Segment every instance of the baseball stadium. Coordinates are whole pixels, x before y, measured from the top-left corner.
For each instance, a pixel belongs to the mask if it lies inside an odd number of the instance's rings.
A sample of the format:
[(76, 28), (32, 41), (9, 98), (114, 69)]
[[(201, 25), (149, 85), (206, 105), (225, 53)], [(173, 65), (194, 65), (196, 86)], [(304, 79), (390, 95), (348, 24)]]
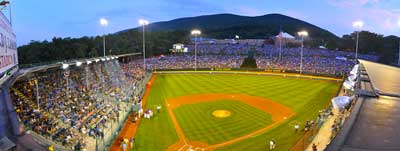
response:
[[(151, 23), (142, 16), (134, 28), (126, 29), (124, 24), (110, 21), (104, 17), (100, 18), (96, 29), (103, 32), (98, 36), (82, 36), (78, 38), (53, 38), (49, 40), (18, 43), (14, 28), (21, 34), (21, 18), (25, 12), (11, 13), (11, 2), (20, 10), (36, 3), (28, 2), (24, 4), (12, 1), (0, 0), (0, 151), (11, 151), (266, 151), (373, 151), (378, 150), (393, 151), (400, 150), (399, 136), (400, 94), (400, 58), (399, 37), (382, 35), (363, 30), (364, 22), (356, 19), (352, 24), (356, 31), (340, 37), (315, 25), (282, 14), (270, 14), (259, 16), (245, 16), (230, 14), (220, 14), (181, 18)], [(81, 22), (69, 30), (78, 30), (87, 24), (76, 20), (59, 22), (66, 23)], [(110, 17), (117, 12), (125, 12), (120, 9), (110, 8)], [(123, 7), (126, 2), (112, 5)], [(136, 10), (132, 14), (147, 14)], [(85, 18), (86, 14), (74, 7)], [(11, 16), (16, 16), (15, 26)], [(98, 2), (108, 6), (110, 2)], [(58, 16), (53, 21), (65, 18)], [(30, 36), (28, 32), (22, 39)], [(83, 5), (88, 2), (76, 2)]]

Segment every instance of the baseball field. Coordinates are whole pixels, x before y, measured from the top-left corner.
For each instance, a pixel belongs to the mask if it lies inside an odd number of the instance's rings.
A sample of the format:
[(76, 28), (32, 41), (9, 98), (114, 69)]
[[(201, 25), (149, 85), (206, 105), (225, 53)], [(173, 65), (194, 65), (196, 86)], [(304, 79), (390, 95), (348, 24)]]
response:
[[(150, 119), (142, 119), (136, 133), (136, 145), (133, 150), (147, 151), (176, 150), (187, 150), (191, 148), (195, 150), (228, 150), (232, 151), (255, 150), (268, 150), (268, 140), (274, 139), (276, 143), (276, 150), (283, 151), (289, 150), (303, 134), (302, 132), (295, 133), (293, 127), (296, 122), (302, 127), (306, 120), (316, 119), (320, 109), (325, 109), (328, 102), (336, 93), (341, 83), (334, 81), (297, 78), (286, 78), (278, 76), (237, 75), (230, 74), (158, 74), (153, 82), (143, 109), (150, 109), (154, 111), (154, 116)], [(155, 108), (161, 104), (161, 109), (159, 114)]]

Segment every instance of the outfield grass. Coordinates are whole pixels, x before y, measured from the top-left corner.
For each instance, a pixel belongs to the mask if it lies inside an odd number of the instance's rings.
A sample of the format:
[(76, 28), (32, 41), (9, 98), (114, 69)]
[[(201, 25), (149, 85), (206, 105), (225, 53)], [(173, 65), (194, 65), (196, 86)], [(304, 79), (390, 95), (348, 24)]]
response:
[(164, 106), (160, 114), (156, 114), (154, 118), (149, 120), (148, 119), (142, 120), (136, 136), (137, 142), (137, 149), (145, 151), (165, 150), (170, 145), (178, 141), (178, 137), (175, 131), (174, 127), (163, 100), (181, 96), (206, 93), (238, 93), (262, 97), (274, 101), (278, 102), (292, 109), (297, 114), (286, 122), (267, 131), (259, 136), (248, 139), (226, 147), (220, 148), (217, 150), (231, 150), (235, 151), (250, 150), (267, 150), (267, 140), (272, 138), (276, 140), (278, 150), (286, 151), (301, 137), (301, 133), (294, 134), (293, 129), (293, 124), (297, 122), (302, 124), (307, 120), (315, 118), (320, 110), (325, 108), (327, 103), (334, 95), (339, 87), (340, 83), (330, 81), (295, 78), (287, 78), (268, 76), (229, 75), (211, 75), (201, 74), (177, 75), (159, 75), (154, 83), (146, 104), (145, 108), (155, 108), (156, 104)]
[[(262, 128), (272, 123), (272, 119), (271, 115), (266, 113), (247, 104), (239, 101), (223, 100), (217, 100), (214, 102), (210, 102), (190, 104), (184, 105), (175, 109), (174, 108), (174, 113), (184, 133), (186, 138), (193, 141), (199, 141), (211, 144), (221, 143), (235, 138), (241, 136), (245, 135)], [(226, 110), (231, 112), (231, 116), (224, 118), (217, 118), (211, 114), (216, 110)]]

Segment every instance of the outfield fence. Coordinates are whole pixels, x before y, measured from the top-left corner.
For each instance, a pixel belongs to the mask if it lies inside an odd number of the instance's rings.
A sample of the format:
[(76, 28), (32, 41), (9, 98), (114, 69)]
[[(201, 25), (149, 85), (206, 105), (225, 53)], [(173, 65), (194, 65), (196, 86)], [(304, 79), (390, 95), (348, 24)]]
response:
[(280, 76), (290, 78), (305, 78), (323, 80), (329, 80), (338, 81), (338, 82), (343, 80), (343, 78), (333, 77), (327, 77), (315, 75), (311, 75), (299, 74), (292, 73), (274, 72), (267, 72), (247, 71), (212, 71), (208, 70), (192, 71), (178, 70), (174, 70), (172, 71), (155, 71), (152, 73), (159, 74), (227, 74), (246, 75), (266, 76)]
[[(238, 72), (251, 72), (270, 73), (276, 73), (295, 74), (300, 74), (300, 71), (293, 70), (273, 69), (269, 69), (249, 68), (197, 68), (196, 71), (215, 71)], [(301, 74), (303, 75), (316, 76), (328, 77), (339, 78), (343, 77), (345, 74), (346, 73), (338, 72), (330, 74), (326, 73), (325, 73), (311, 72), (303, 71)], [(195, 71), (195, 69), (191, 68), (187, 68), (185, 69), (153, 69), (154, 72), (177, 71)]]

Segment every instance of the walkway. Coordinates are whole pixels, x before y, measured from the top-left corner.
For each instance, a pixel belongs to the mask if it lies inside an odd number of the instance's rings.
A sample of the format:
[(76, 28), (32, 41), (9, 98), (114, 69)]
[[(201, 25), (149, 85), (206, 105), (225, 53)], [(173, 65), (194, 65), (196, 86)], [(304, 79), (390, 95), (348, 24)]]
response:
[[(134, 138), (136, 134), (136, 132), (141, 120), (141, 118), (140, 117), (136, 123), (133, 122), (133, 115), (130, 115), (119, 134), (114, 141), (114, 142), (110, 148), (109, 147), (109, 151), (120, 151), (124, 150), (121, 147), (121, 140), (123, 140), (125, 138), (129, 140), (130, 138)], [(142, 99), (142, 106), (144, 106), (150, 93), (151, 87), (154, 82), (157, 76), (153, 75), (149, 83), (150, 83), (146, 88), (145, 92)], [(133, 147), (128, 144), (128, 150)]]

